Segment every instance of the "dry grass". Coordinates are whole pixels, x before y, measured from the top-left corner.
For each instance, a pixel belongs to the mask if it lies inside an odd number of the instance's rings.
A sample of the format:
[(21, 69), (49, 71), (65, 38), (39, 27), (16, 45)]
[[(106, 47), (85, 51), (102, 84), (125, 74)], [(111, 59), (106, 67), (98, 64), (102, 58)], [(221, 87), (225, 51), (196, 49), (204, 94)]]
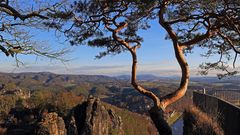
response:
[(196, 107), (195, 106), (191, 106), (187, 108), (186, 109), (184, 113), (183, 120), (184, 118), (184, 134), (187, 135), (224, 135), (224, 133), (221, 127), (217, 121), (216, 120), (218, 116), (217, 115), (213, 116), (211, 116), (203, 112)]

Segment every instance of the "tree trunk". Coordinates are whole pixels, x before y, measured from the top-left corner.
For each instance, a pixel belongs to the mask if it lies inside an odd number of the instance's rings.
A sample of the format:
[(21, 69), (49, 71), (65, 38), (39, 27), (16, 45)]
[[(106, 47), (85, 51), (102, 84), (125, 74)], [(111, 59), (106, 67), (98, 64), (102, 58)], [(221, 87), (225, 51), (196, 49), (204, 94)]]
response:
[(169, 126), (167, 122), (164, 118), (164, 111), (161, 109), (155, 106), (153, 107), (149, 110), (149, 113), (152, 120), (160, 135), (172, 135), (172, 131), (170, 126)]
[[(131, 83), (134, 88), (140, 93), (152, 99), (154, 103), (154, 107), (153, 107), (149, 110), (150, 116), (160, 135), (172, 135), (172, 131), (171, 128), (165, 120), (164, 117), (164, 111), (165, 107), (176, 100), (176, 98), (175, 97), (172, 101), (172, 96), (164, 98), (164, 100), (162, 100), (166, 102), (161, 103), (161, 101), (159, 97), (151, 91), (144, 88), (137, 83), (137, 55), (136, 51), (140, 44), (137, 40), (132, 42), (136, 43), (136, 45), (132, 46), (126, 41), (117, 36), (117, 33), (128, 25), (127, 23), (123, 23), (123, 25), (117, 26), (118, 27), (114, 30), (107, 26), (105, 27), (111, 31), (112, 31), (112, 37), (121, 44), (125, 47), (126, 47), (129, 52), (131, 53), (132, 57), (132, 64)], [(173, 98), (174, 97), (178, 96), (180, 94), (176, 93), (178, 94), (173, 94)], [(180, 95), (180, 98), (184, 95), (185, 91), (184, 91), (183, 95)], [(182, 91), (182, 89), (181, 89), (177, 91)]]

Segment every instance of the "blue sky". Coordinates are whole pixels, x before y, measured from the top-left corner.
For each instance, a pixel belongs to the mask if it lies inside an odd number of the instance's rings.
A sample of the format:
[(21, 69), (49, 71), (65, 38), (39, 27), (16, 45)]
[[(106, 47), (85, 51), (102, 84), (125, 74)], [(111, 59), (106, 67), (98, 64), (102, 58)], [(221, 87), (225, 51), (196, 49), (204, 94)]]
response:
[[(42, 57), (30, 56), (19, 56), (19, 59), (24, 62), (24, 66), (16, 67), (15, 59), (10, 57), (6, 57), (2, 54), (2, 58), (1, 62), (3, 63), (0, 69), (1, 72), (49, 72), (69, 74), (100, 74), (109, 75), (130, 74), (131, 70), (131, 55), (127, 52), (118, 55), (110, 56), (106, 56), (99, 60), (94, 59), (95, 55), (96, 55), (102, 50), (97, 48), (92, 48), (85, 46), (76, 46), (71, 48), (67, 41), (65, 43), (60, 39), (58, 39), (52, 31), (48, 32), (44, 32), (39, 30), (31, 32), (35, 35), (34, 40), (45, 41), (55, 49), (69, 47), (71, 51), (68, 55), (67, 53), (65, 59), (70, 59), (70, 61), (65, 63), (64, 64), (56, 60), (52, 60), (47, 58)], [(153, 74), (161, 76), (162, 75), (166, 76), (171, 75), (179, 75), (179, 67), (175, 59), (171, 41), (165, 39), (166, 32), (162, 29), (156, 20), (151, 22), (151, 28), (146, 31), (140, 31), (139, 33), (144, 39), (142, 46), (138, 51), (139, 73), (146, 74)], [(201, 49), (194, 49), (195, 53), (187, 56), (188, 61), (191, 69), (194, 73), (192, 74), (196, 75), (196, 70), (199, 64), (205, 60), (200, 57)]]

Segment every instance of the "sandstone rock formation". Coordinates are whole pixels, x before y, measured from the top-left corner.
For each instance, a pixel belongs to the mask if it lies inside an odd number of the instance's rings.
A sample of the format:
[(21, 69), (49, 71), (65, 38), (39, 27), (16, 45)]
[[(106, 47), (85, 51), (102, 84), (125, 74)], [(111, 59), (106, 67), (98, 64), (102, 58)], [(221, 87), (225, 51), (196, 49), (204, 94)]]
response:
[(9, 114), (9, 118), (2, 122), (5, 127), (0, 127), (0, 133), (4, 134), (17, 135), (29, 135), (27, 134), (36, 135), (123, 135), (124, 133), (122, 129), (122, 121), (120, 117), (116, 115), (114, 111), (106, 108), (103, 104), (98, 98), (94, 98), (90, 96), (87, 101), (80, 104), (75, 107), (70, 111), (68, 116), (63, 118), (59, 116), (56, 112), (47, 109), (43, 111), (27, 109), (26, 108), (20, 111), (13, 111)]
[(67, 127), (68, 135), (106, 135), (113, 134), (122, 135), (122, 133), (123, 135), (121, 118), (115, 115), (115, 113), (111, 110), (106, 109), (102, 104), (99, 99), (94, 98), (89, 96), (88, 101), (87, 101), (82, 104), (75, 107), (72, 111), (69, 116), (69, 120), (66, 125), (67, 125)]
[(67, 135), (67, 133), (64, 122), (62, 118), (58, 116), (58, 114), (54, 112), (50, 113), (48, 113), (44, 115), (41, 121), (41, 122), (38, 123), (38, 127), (36, 131), (36, 135)]

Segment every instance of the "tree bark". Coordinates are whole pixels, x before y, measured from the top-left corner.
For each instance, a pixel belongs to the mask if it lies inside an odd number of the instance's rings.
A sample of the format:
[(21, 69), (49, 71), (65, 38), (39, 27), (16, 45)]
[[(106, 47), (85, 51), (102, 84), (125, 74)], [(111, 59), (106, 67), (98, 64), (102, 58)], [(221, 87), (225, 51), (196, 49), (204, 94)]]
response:
[(172, 135), (172, 131), (171, 128), (167, 122), (164, 118), (164, 111), (161, 109), (155, 106), (153, 107), (149, 110), (150, 117), (152, 120), (160, 135)]

